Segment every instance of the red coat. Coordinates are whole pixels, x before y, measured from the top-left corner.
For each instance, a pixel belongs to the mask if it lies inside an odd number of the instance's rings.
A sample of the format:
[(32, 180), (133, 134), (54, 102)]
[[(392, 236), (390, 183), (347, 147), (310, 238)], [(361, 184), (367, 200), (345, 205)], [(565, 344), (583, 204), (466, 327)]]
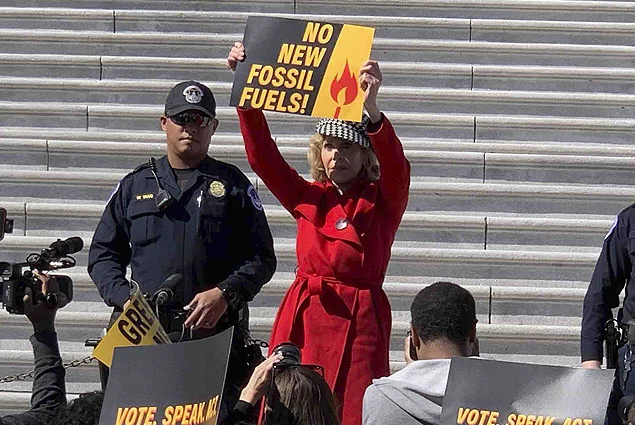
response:
[(298, 226), (296, 247), (298, 266), (296, 278), (282, 301), (272, 330), (271, 347), (289, 340), (300, 346), (304, 363), (319, 364), (325, 368), (325, 377), (342, 406), (343, 425), (360, 425), (363, 396), (372, 379), (389, 375), (389, 347), (391, 327), (391, 307), (382, 286), (396, 232), (407, 205), (410, 176), (410, 166), (404, 155), (402, 146), (387, 118), (368, 129), (371, 143), (380, 163), (381, 177), (377, 182), (361, 182), (341, 196), (331, 183), (307, 182), (285, 162), (271, 137), (264, 115), (258, 110), (238, 110), (240, 125), (250, 165), (271, 191), (296, 220)]

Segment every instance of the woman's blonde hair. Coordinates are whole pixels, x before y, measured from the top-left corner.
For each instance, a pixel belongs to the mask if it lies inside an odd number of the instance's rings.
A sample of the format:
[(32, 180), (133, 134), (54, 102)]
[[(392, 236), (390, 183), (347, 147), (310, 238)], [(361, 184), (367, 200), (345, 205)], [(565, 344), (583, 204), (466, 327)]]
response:
[[(309, 139), (309, 150), (307, 155), (312, 177), (319, 182), (326, 182), (328, 178), (321, 159), (321, 152), (327, 136), (317, 133)], [(372, 182), (378, 180), (380, 176), (380, 172), (379, 163), (372, 147), (363, 148), (363, 162), (359, 177), (364, 180)]]

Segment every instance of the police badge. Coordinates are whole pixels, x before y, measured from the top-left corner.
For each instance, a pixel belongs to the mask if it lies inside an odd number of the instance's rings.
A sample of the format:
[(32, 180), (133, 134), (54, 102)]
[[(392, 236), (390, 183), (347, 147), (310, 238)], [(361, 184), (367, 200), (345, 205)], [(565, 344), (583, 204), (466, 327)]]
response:
[(225, 186), (222, 182), (218, 181), (214, 181), (210, 183), (209, 188), (209, 192), (213, 197), (220, 198), (224, 196), (226, 192), (226, 190)]

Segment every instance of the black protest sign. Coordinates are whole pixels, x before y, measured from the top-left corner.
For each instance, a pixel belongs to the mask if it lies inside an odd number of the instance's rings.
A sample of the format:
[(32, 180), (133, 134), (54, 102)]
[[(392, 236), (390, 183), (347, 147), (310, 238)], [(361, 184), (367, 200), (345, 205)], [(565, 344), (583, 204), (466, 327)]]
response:
[(359, 87), (358, 70), (370, 55), (374, 29), (360, 26), (281, 18), (251, 16), (248, 20), (243, 42), (246, 53), (245, 61), (237, 65), (231, 96), (230, 105), (235, 106), (319, 117), (327, 117), (361, 121), (364, 94)]
[(515, 363), (493, 361), (474, 358), (457, 358), (452, 359), (440, 423), (444, 425), (602, 425), (613, 381), (613, 371)]
[(180, 343), (116, 348), (111, 369), (100, 419), (100, 425), (183, 425), (215, 424), (218, 416), (231, 345), (233, 328), (218, 335), (205, 339)]

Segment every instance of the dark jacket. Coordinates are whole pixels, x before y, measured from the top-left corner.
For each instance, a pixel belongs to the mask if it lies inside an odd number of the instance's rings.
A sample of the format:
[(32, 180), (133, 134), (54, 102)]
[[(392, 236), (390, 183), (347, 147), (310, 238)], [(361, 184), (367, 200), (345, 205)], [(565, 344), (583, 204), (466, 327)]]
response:
[(129, 296), (129, 286), (126, 277), (126, 267), (130, 264), (133, 279), (139, 283), (143, 292), (154, 293), (165, 279), (175, 273), (182, 273), (183, 280), (176, 290), (175, 298), (179, 307), (189, 303), (195, 294), (214, 287), (233, 287), (243, 301), (250, 301), (273, 275), (276, 265), (272, 237), (257, 193), (245, 175), (235, 166), (207, 157), (200, 164), (182, 191), (179, 187), (166, 156), (158, 160), (156, 174), (161, 184), (175, 201), (166, 209), (159, 209), (155, 200), (159, 187), (149, 165), (141, 166), (121, 180), (110, 199), (95, 232), (89, 254), (88, 270), (106, 304), (121, 308)]
[(581, 353), (582, 361), (595, 360), (603, 361), (603, 331), (606, 321), (612, 318), (611, 309), (619, 307), (619, 296), (622, 290), (626, 287), (623, 309), (622, 323), (626, 323), (630, 320), (635, 318), (635, 294), (630, 286), (635, 276), (632, 260), (635, 256), (635, 204), (622, 211), (617, 217), (606, 237), (584, 300), (581, 336)]
[(34, 376), (31, 403), (32, 409), (22, 414), (8, 415), (0, 418), (0, 425), (32, 425), (49, 424), (59, 408), (66, 404), (65, 373), (60, 355), (56, 333), (52, 331), (38, 331), (30, 339), (33, 346), (34, 356)]

